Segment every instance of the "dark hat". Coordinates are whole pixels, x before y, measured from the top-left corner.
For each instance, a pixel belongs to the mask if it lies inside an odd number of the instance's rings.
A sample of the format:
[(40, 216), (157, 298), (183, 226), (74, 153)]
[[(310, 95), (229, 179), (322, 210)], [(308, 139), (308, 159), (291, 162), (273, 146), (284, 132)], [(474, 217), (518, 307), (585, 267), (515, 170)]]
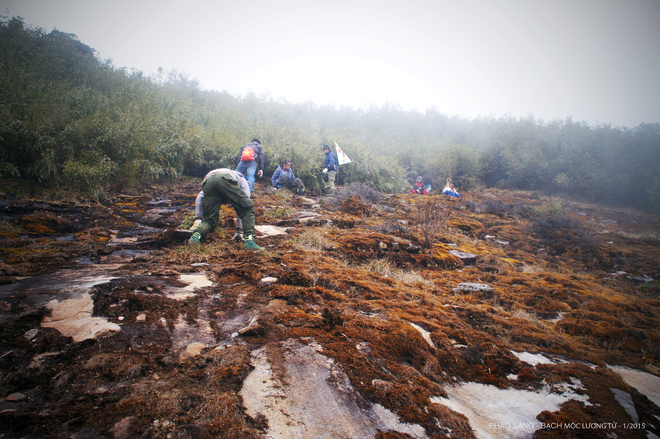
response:
[(251, 142), (255, 143), (260, 144), (260, 140), (257, 138), (255, 138), (251, 140), (253, 141)]
[(329, 145), (325, 144), (324, 144), (322, 149), (325, 150), (330, 150), (330, 149)]

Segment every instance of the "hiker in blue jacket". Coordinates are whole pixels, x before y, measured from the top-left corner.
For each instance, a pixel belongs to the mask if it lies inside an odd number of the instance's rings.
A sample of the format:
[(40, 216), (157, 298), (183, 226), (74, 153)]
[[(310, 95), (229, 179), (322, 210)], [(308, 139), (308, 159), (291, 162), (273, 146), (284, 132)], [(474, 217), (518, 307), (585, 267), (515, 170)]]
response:
[(458, 193), (454, 188), (454, 184), (453, 183), (449, 178), (445, 187), (442, 192), (445, 195), (452, 197), (461, 198), (461, 197)]
[(331, 150), (329, 145), (325, 144), (323, 147), (323, 151), (326, 156), (323, 163), (323, 173), (327, 174), (328, 180), (328, 184), (325, 188), (327, 193), (330, 195), (335, 195), (336, 193), (335, 181), (337, 172), (339, 167), (337, 155), (333, 152)]
[(283, 187), (289, 189), (294, 193), (303, 196), (305, 195), (305, 189), (304, 184), (300, 178), (296, 178), (292, 168), (291, 170), (292, 162), (288, 159), (284, 159), (273, 174), (271, 181), (274, 188), (279, 188)]
[(263, 177), (264, 159), (264, 154), (263, 149), (258, 138), (254, 138), (251, 143), (242, 146), (239, 153), (236, 171), (246, 175), (249, 185), (250, 191), (254, 193), (255, 174), (259, 177)]

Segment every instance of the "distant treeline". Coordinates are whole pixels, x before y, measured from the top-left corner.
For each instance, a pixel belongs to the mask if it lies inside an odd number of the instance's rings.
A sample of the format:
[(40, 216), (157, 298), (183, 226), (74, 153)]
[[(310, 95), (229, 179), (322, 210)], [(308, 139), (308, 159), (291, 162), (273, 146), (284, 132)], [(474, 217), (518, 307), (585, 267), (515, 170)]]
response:
[(642, 124), (634, 128), (589, 125), (569, 119), (546, 122), (531, 117), (520, 119), (510, 117), (466, 119), (444, 115), (431, 108), (424, 113), (403, 110), (392, 104), (363, 110), (289, 102), (252, 94), (241, 96), (200, 89), (198, 81), (175, 71), (146, 76), (140, 71), (114, 67), (111, 60), (100, 60), (93, 49), (79, 41), (75, 35), (26, 26), (20, 17), (0, 21), (0, 178), (18, 178), (48, 187), (74, 191), (91, 198), (101, 198), (107, 188), (133, 187), (182, 175), (201, 176), (214, 167), (235, 167), (238, 148), (258, 136), (266, 150), (266, 176), (271, 175), (283, 157), (293, 159), (295, 173), (310, 187), (317, 187), (323, 144), (337, 142), (353, 161), (339, 171), (339, 183), (363, 182), (382, 192), (407, 191), (418, 174), (432, 180), (439, 188), (450, 175), (459, 190), (492, 187), (523, 189), (639, 208), (660, 213), (660, 124)]

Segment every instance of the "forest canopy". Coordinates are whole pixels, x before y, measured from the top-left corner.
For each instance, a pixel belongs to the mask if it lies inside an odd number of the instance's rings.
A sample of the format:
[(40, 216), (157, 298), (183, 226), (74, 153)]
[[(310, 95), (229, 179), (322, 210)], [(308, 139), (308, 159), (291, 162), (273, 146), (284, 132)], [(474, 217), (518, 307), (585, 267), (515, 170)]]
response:
[(214, 167), (235, 167), (238, 148), (256, 136), (264, 144), (266, 159), (265, 175), (271, 175), (283, 158), (292, 158), (296, 174), (310, 187), (318, 187), (318, 173), (323, 157), (321, 145), (338, 143), (352, 160), (338, 175), (339, 183), (362, 182), (381, 192), (398, 192), (409, 188), (418, 174), (440, 186), (450, 175), (458, 188), (472, 190), (487, 187), (528, 190), (638, 208), (660, 214), (660, 124), (644, 124), (631, 128), (603, 124), (595, 126), (567, 119), (547, 122), (530, 117), (518, 119), (512, 117), (467, 119), (447, 116), (431, 108), (425, 112), (405, 111), (393, 104), (361, 110), (292, 102), (253, 94), (238, 97), (225, 92), (202, 90), (197, 80), (174, 70), (147, 77), (140, 71), (114, 67), (111, 60), (102, 60), (73, 34), (30, 27), (19, 18), (0, 20), (0, 179), (18, 179), (50, 188), (60, 188), (93, 199), (100, 199), (109, 188), (133, 187), (184, 175), (201, 176)]

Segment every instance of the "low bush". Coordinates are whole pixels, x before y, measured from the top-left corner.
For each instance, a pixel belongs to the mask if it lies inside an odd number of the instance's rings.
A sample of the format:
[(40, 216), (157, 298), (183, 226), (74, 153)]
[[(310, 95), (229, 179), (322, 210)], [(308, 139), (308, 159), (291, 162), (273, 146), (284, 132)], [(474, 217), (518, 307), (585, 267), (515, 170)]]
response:
[(594, 238), (580, 227), (578, 223), (563, 215), (554, 215), (539, 215), (533, 220), (528, 229), (530, 233), (539, 239), (548, 249), (550, 253), (560, 255), (573, 248), (580, 248), (583, 250), (595, 247), (596, 245)]
[(443, 204), (436, 200), (429, 198), (428, 202), (417, 204), (416, 221), (416, 226), (422, 233), (424, 237), (424, 244), (425, 248), (431, 248), (435, 240), (436, 236), (445, 225), (450, 215), (450, 211), (443, 209)]
[(370, 206), (375, 203), (377, 203), (382, 199), (383, 195), (366, 184), (355, 182), (343, 189), (339, 190), (335, 196), (331, 199), (330, 203), (333, 207), (338, 208), (344, 203), (344, 201), (352, 197), (358, 197), (362, 203)]
[(526, 204), (519, 203), (515, 204), (506, 204), (499, 200), (489, 200), (482, 202), (466, 201), (462, 204), (467, 210), (481, 214), (488, 214), (497, 215), (501, 217), (509, 217), (514, 219), (527, 218), (527, 219), (532, 218), (538, 215), (538, 212)]

